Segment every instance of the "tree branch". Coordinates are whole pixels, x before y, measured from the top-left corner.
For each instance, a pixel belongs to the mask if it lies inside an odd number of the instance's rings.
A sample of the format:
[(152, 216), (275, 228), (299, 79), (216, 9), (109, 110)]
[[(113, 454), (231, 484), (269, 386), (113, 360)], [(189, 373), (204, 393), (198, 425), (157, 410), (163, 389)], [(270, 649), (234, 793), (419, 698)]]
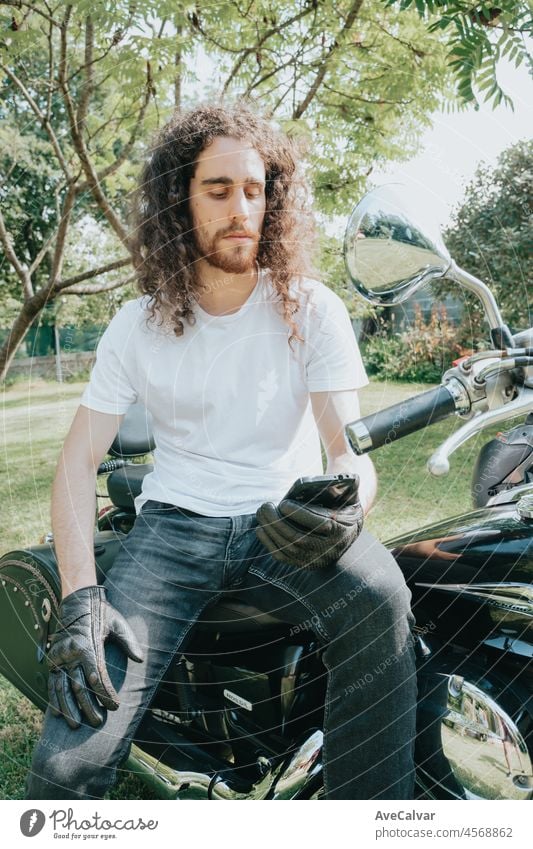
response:
[(421, 59), (426, 55), (425, 51), (420, 50), (412, 45), (411, 43), (399, 37), (394, 35), (388, 31), (386, 27), (381, 24), (377, 21), (372, 22), (384, 33), (393, 40), (409, 49), (416, 57)]
[(72, 9), (71, 5), (67, 7), (64, 19), (61, 25), (61, 46), (59, 68), (59, 81), (68, 116), (71, 136), (75, 150), (86, 178), (89, 189), (99, 208), (123, 244), (128, 246), (128, 238), (126, 230), (119, 218), (112, 208), (101, 187), (84, 140), (77, 123), (77, 117), (67, 80), (67, 30)]
[(296, 57), (291, 56), (287, 61), (275, 66), (270, 70), (257, 79), (251, 81), (247, 87), (244, 94), (245, 97), (249, 96), (253, 90), (264, 83), (273, 76), (277, 75), (282, 70), (292, 65), (296, 66), (297, 62)]
[(412, 102), (412, 99), (389, 100), (381, 97), (373, 99), (354, 94), (352, 89), (345, 92), (340, 91), (327, 84), (324, 84), (323, 88), (327, 91), (346, 99), (364, 103), (370, 105), (407, 105)]
[(79, 274), (61, 281), (57, 281), (54, 285), (54, 290), (57, 292), (61, 291), (85, 280), (94, 278), (103, 274), (126, 266), (131, 264), (131, 257), (125, 257), (123, 258)]
[[(248, 85), (245, 91), (245, 96), (249, 96), (254, 89), (261, 85), (273, 76), (277, 75), (279, 71), (292, 66), (296, 69), (305, 61), (304, 56), (306, 48), (314, 34), (311, 29), (302, 38), (299, 44), (297, 51), (284, 62), (279, 55), (269, 49), (265, 49), (265, 53), (273, 52), (275, 58), (271, 59), (272, 65), (270, 70), (265, 72), (262, 76), (255, 76)], [(269, 93), (275, 90), (281, 86), (275, 86)], [(276, 112), (275, 108), (272, 113)]]
[[(28, 273), (31, 277), (35, 271), (36, 271), (50, 247), (55, 237), (55, 232), (53, 232), (43, 244), (34, 259), (29, 268)], [(59, 212), (58, 218), (59, 220), (60, 214)], [(57, 205), (56, 210), (57, 212)]]
[(355, 21), (365, 0), (354, 0), (343, 25), (338, 35), (330, 46), (322, 62), (313, 82), (304, 98), (293, 111), (292, 119), (296, 120), (302, 117), (315, 96), (326, 75), (329, 64), (332, 58), (337, 52), (341, 46), (344, 35), (349, 32)]
[[(222, 97), (224, 97), (233, 80), (248, 57), (249, 56), (256, 53), (272, 36), (278, 34), (293, 24), (302, 19), (314, 11), (314, 5), (310, 3), (307, 7), (279, 24), (268, 29), (263, 34), (253, 46), (242, 51), (239, 57), (236, 61), (229, 75), (224, 84), (222, 91)], [(219, 49), (226, 50), (223, 46), (219, 45)], [(205, 37), (208, 36), (200, 30)]]
[(49, 122), (51, 117), (52, 99), (52, 95), (54, 86), (54, 59), (53, 36), (53, 25), (49, 24), (47, 35), (49, 60), (49, 70), (48, 87), (46, 109), (45, 116), (47, 121)]
[[(92, 67), (98, 64), (107, 57), (113, 48), (117, 46), (124, 37), (125, 32), (131, 23), (131, 19), (126, 25), (126, 27), (116, 30), (111, 39), (109, 45), (102, 53), (91, 59), (89, 63), (86, 62), (80, 66), (68, 77), (66, 81), (68, 85), (81, 73), (87, 70), (89, 65)], [(101, 85), (103, 79), (108, 77), (103, 78), (99, 78), (98, 84)]]
[(51, 270), (47, 287), (52, 289), (55, 282), (61, 273), (64, 256), (67, 232), (76, 196), (75, 186), (68, 186), (64, 200), (56, 236)]
[(136, 279), (136, 274), (134, 274), (129, 277), (118, 281), (105, 283), (94, 286), (75, 286), (69, 289), (62, 290), (62, 295), (90, 295), (112, 290), (126, 285)]
[(94, 89), (93, 66), (94, 38), (94, 28), (92, 20), (89, 14), (86, 19), (85, 26), (85, 47), (84, 60), (85, 80), (82, 85), (76, 115), (76, 122), (79, 134), (81, 134), (85, 125), (89, 102)]
[(24, 292), (26, 298), (30, 298), (34, 294), (30, 276), (17, 257), (13, 247), (13, 240), (11, 234), (6, 230), (5, 223), (1, 210), (0, 212), (0, 241), (3, 245), (6, 257), (15, 270), (22, 284)]
[(116, 159), (96, 175), (99, 182), (116, 172), (121, 165), (128, 157), (137, 139), (141, 127), (143, 123), (150, 98), (153, 92), (153, 81), (150, 63), (147, 61), (147, 76), (144, 95), (138, 115), (137, 119), (131, 132), (127, 142)]
[(72, 178), (66, 161), (57, 138), (48, 118), (41, 110), (20, 78), (5, 65), (0, 62), (0, 67), (3, 71), (19, 90), (46, 131), (50, 139), (55, 154), (69, 184)]
[(59, 22), (55, 20), (52, 16), (42, 11), (36, 4), (29, 2), (23, 2), (23, 0), (0, 0), (0, 5), (14, 7), (20, 9), (27, 8), (45, 19), (55, 26), (59, 26)]

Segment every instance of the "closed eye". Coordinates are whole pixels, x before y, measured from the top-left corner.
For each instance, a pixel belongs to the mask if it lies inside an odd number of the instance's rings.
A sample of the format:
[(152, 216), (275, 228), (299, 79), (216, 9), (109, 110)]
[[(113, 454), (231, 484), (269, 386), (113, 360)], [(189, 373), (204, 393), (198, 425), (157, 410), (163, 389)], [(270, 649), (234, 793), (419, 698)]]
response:
[[(255, 199), (261, 197), (263, 191), (258, 187), (249, 187), (245, 193), (247, 198), (251, 199)], [(226, 189), (222, 190), (213, 191), (209, 192), (209, 197), (216, 199), (227, 199), (229, 195), (229, 190)]]

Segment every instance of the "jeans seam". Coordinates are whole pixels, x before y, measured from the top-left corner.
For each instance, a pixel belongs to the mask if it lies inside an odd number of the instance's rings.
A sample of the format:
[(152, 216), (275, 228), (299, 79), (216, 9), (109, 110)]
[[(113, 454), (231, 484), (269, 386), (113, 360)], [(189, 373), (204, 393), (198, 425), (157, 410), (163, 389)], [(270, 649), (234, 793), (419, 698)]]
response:
[[(268, 583), (273, 584), (286, 592), (304, 606), (309, 612), (314, 620), (319, 620), (319, 615), (314, 607), (310, 605), (291, 587), (286, 585), (282, 579), (275, 579), (270, 576), (263, 573), (256, 567), (250, 567), (249, 572), (256, 575)], [(320, 637), (326, 642), (331, 642), (331, 638), (323, 627), (320, 622), (312, 621)]]
[(162, 679), (168, 670), (179, 648), (184, 642), (191, 629), (197, 624), (202, 614), (210, 604), (214, 603), (221, 598), (222, 593), (218, 593), (201, 607), (195, 620), (190, 622), (188, 626), (181, 636), (174, 645), (167, 665), (163, 667), (161, 672), (148, 694), (147, 698), (143, 702), (147, 705), (141, 713), (139, 719), (135, 725), (132, 733), (124, 736), (122, 743), (126, 745), (120, 749), (121, 754), (111, 771), (111, 777), (103, 786), (102, 797), (115, 782), (117, 777), (117, 771), (124, 757), (125, 750), (131, 745), (136, 731), (146, 713), (148, 712), (151, 700)]
[(236, 523), (233, 517), (230, 517), (231, 525), (230, 534), (226, 545), (223, 568), (222, 585), (224, 588), (228, 588), (228, 586), (231, 582), (229, 572), (229, 566), (231, 562), (230, 550), (234, 539), (236, 535)]

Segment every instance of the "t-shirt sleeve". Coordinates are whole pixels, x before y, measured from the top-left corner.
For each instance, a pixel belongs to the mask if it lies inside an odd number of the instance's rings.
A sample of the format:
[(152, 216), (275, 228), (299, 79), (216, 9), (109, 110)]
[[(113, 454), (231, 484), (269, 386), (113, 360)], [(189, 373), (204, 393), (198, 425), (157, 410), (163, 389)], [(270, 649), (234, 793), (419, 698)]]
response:
[(315, 305), (315, 318), (308, 323), (308, 337), (307, 380), (309, 392), (350, 390), (361, 388), (367, 384), (368, 380), (358, 345), (346, 306), (333, 291), (327, 289), (327, 296), (322, 303)]
[(114, 414), (124, 414), (137, 399), (137, 391), (135, 387), (135, 368), (134, 319), (126, 304), (113, 318), (101, 337), (96, 350), (96, 361), (92, 370), (89, 382), (82, 395), (80, 404), (96, 411)]

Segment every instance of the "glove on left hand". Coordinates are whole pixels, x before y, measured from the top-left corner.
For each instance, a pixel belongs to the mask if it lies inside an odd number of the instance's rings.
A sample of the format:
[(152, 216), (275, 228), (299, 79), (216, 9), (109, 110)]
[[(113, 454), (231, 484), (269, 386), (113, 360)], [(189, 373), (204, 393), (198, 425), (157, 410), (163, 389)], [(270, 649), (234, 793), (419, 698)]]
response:
[(105, 715), (96, 698), (109, 710), (116, 710), (119, 706), (119, 699), (108, 675), (103, 647), (107, 639), (114, 639), (129, 657), (136, 662), (143, 662), (142, 650), (128, 623), (120, 613), (107, 602), (104, 586), (88, 586), (71, 593), (60, 603), (58, 628), (51, 638), (51, 646), (48, 652), (49, 680), (48, 685), (50, 708), (55, 716), (63, 716), (70, 727), (76, 729), (81, 725), (82, 713), (90, 725), (97, 728), (103, 721)]
[(363, 512), (359, 499), (355, 496), (354, 503), (336, 510), (319, 506), (315, 504), (304, 504), (284, 498), (277, 507), (272, 503), (265, 503), (258, 509), (256, 516), (259, 524), (256, 529), (257, 536), (267, 549), (277, 560), (307, 569), (316, 569), (333, 565), (357, 538), (363, 527)]

